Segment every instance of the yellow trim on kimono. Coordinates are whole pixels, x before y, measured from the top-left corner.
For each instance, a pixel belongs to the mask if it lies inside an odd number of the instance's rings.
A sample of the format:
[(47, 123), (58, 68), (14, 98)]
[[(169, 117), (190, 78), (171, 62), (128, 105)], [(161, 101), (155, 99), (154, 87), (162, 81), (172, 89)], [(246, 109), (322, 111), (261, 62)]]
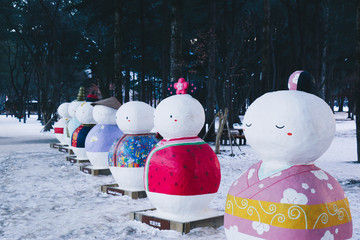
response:
[(237, 197), (228, 194), (226, 202), (225, 212), (229, 214), (240, 218), (263, 223), (278, 227), (293, 229), (317, 229), (330, 227), (350, 222), (352, 221), (348, 200), (347, 198), (337, 201), (328, 203), (312, 205), (305, 205), (281, 203), (262, 201)]

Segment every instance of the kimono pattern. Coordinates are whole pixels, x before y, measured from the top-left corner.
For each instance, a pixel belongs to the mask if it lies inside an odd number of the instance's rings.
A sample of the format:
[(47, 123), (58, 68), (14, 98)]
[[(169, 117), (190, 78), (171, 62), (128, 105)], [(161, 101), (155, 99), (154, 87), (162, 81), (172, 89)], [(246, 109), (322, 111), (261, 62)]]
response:
[(329, 174), (314, 165), (295, 165), (274, 174), (261, 180), (258, 178), (261, 168), (262, 162), (258, 162), (251, 167), (246, 171), (232, 184), (227, 197), (225, 209), (224, 225), (226, 234), (229, 239), (306, 239), (318, 240), (331, 239), (350, 239), (352, 235), (352, 220), (348, 201), (340, 184)]
[(118, 140), (114, 142), (110, 149), (109, 154), (109, 159), (108, 157), (110, 167), (126, 167), (130, 168), (135, 167), (144, 167), (147, 156), (158, 141), (154, 134), (125, 134)]
[(189, 196), (216, 193), (219, 187), (221, 178), (220, 165), (217, 156), (208, 144), (198, 137), (185, 138), (165, 140), (160, 141), (152, 151), (147, 159), (144, 178), (145, 186), (146, 191), (174, 195)]
[(72, 147), (83, 148), (85, 147), (85, 141), (86, 137), (89, 132), (93, 127), (95, 125), (89, 125), (91, 124), (86, 125), (82, 124), (73, 132), (72, 136), (71, 145)]

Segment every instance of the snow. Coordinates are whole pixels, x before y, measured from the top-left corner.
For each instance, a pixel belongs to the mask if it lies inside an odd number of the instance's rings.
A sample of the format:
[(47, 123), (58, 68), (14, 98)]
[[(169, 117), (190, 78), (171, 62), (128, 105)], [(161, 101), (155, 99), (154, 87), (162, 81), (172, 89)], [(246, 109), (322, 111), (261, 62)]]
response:
[[(17, 119), (0, 115), (0, 239), (14, 240), (19, 239), (148, 239), (225, 239), (224, 228), (201, 228), (193, 229), (188, 235), (182, 235), (174, 231), (156, 229), (139, 222), (128, 220), (128, 212), (152, 208), (151, 202), (147, 199), (132, 200), (125, 196), (120, 197), (107, 195), (99, 191), (99, 185), (114, 183), (112, 176), (90, 176), (79, 171), (79, 166), (65, 161), (65, 154), (49, 148), (49, 143), (57, 141), (53, 134), (39, 132), (42, 128), (34, 115), (30, 117), (27, 124), (19, 123)], [(360, 201), (358, 201), (360, 184), (360, 164), (356, 164), (356, 139), (355, 122), (347, 119), (347, 113), (336, 113), (337, 129), (334, 140), (328, 151), (315, 164), (330, 174), (341, 183), (349, 200), (352, 214), (354, 230), (353, 239), (360, 239)], [(215, 209), (224, 211), (226, 195), (232, 183), (237, 177), (259, 159), (249, 145), (233, 148), (236, 157), (230, 157), (230, 147), (221, 147), (222, 153), (218, 155), (221, 165), (222, 179), (219, 191), (209, 207)]]

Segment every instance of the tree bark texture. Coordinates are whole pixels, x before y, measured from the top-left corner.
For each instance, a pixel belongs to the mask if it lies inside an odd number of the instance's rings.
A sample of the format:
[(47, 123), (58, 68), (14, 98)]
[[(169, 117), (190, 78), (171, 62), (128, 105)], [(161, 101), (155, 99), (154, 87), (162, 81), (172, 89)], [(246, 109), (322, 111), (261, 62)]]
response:
[(269, 0), (263, 0), (264, 13), (263, 34), (263, 42), (262, 63), (262, 75), (261, 90), (261, 94), (263, 94), (269, 91), (270, 91), (270, 82), (272, 82), (271, 73), (271, 49), (270, 22), (270, 4)]
[(122, 91), (122, 80), (121, 61), (121, 45), (120, 47), (121, 41), (120, 42), (121, 36), (120, 37), (121, 26), (121, 11), (120, 0), (115, 0), (115, 6), (114, 27), (114, 79), (116, 87), (116, 96), (120, 102), (121, 103), (123, 102)]
[[(357, 37), (356, 46), (356, 56), (357, 70), (357, 74), (355, 82), (355, 92), (358, 93), (360, 92), (360, 0), (356, 0), (356, 30)], [(360, 94), (355, 94), (356, 98), (356, 108), (355, 112), (356, 116), (356, 123), (357, 143), (357, 159), (360, 164)]]
[(171, 0), (171, 26), (170, 49), (170, 82), (176, 82), (179, 78), (183, 77), (183, 69), (184, 65), (182, 40), (183, 42), (183, 0)]
[[(210, 125), (214, 117), (215, 94), (216, 72), (216, 0), (210, 0), (210, 20), (209, 43), (208, 54), (209, 58), (208, 69), (209, 75), (207, 83), (207, 88), (206, 111), (206, 123)], [(214, 125), (208, 130), (209, 132), (208, 137), (205, 141), (213, 141), (215, 134), (215, 129)]]

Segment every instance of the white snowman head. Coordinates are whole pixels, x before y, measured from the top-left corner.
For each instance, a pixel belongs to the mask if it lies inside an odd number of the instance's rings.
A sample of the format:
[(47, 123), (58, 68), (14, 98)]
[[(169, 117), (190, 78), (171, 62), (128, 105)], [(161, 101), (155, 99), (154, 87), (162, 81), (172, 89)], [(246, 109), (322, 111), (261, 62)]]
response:
[(58, 107), (57, 111), (60, 117), (69, 117), (68, 109), (70, 104), (71, 103), (65, 102), (67, 103), (63, 103)]
[(187, 137), (193, 137), (198, 135), (202, 128), (204, 124), (205, 120), (205, 113), (203, 108), (199, 101), (187, 94), (180, 95), (174, 95), (167, 98), (160, 102), (155, 111), (154, 116), (155, 129), (162, 135), (164, 139), (178, 138)]
[(138, 134), (149, 133), (154, 126), (153, 117), (154, 112), (154, 108), (147, 104), (143, 102), (137, 101), (132, 101), (124, 104), (117, 110), (116, 117), (116, 122), (121, 131), (122, 131), (126, 134)]
[(76, 117), (79, 121), (80, 123), (85, 124), (96, 124), (96, 123), (93, 117), (93, 107), (91, 104), (91, 102), (84, 102), (80, 104), (80, 105), (76, 110)]
[(330, 108), (323, 100), (316, 96), (302, 91), (279, 91), (265, 94), (257, 99), (251, 104), (246, 113), (243, 121), (246, 139), (253, 148), (260, 156), (264, 163), (270, 163), (288, 165), (300, 165), (313, 163), (318, 158), (328, 149), (333, 139), (335, 132), (335, 122), (333, 114)]
[(116, 124), (116, 117), (117, 109), (116, 109), (102, 105), (95, 105), (93, 109), (93, 117), (95, 121), (99, 124)]
[(70, 117), (74, 118), (76, 115), (76, 110), (81, 104), (85, 102), (86, 101), (79, 101), (75, 100), (71, 102), (68, 108), (68, 113)]

